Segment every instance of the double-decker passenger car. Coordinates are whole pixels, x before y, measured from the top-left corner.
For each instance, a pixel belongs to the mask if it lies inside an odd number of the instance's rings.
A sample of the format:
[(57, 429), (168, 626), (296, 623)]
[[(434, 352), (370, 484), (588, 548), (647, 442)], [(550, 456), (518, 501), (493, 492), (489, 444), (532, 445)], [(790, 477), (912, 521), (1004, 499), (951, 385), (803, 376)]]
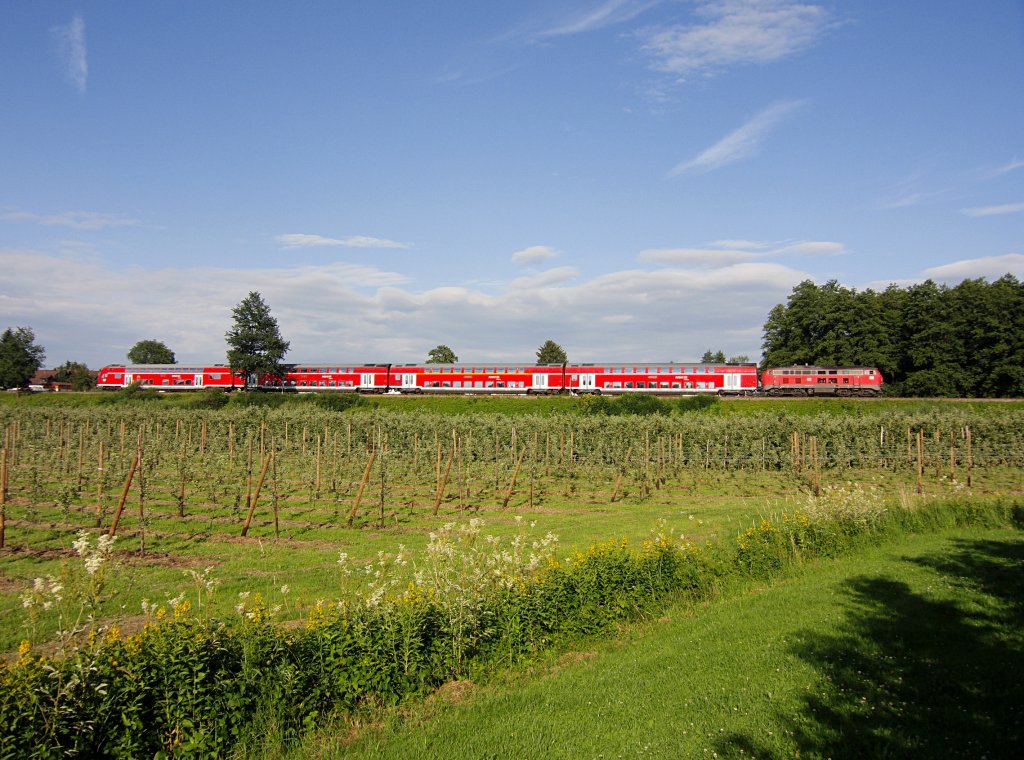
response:
[(882, 389), (882, 375), (876, 368), (860, 367), (831, 367), (800, 365), (786, 367), (765, 369), (761, 376), (761, 391), (769, 395), (806, 396), (871, 396), (880, 394)]
[[(441, 364), (346, 364), (330, 363), (286, 365), (282, 377), (262, 377), (250, 384), (267, 390), (388, 392), (409, 393), (532, 394), (571, 392), (585, 394), (618, 394), (641, 393), (664, 394), (745, 394), (757, 391), (757, 372), (755, 364), (665, 363), (593, 364), (589, 363), (545, 364), (469, 363)], [(229, 388), (245, 386), (245, 378), (223, 365), (121, 365), (104, 367), (98, 374), (99, 388), (120, 388), (135, 383), (161, 390), (191, 390), (210, 387)]]
[[(765, 369), (759, 380), (755, 363), (508, 364), (504, 363), (406, 364), (331, 362), (327, 363), (285, 365), (283, 376), (251, 378), (251, 385), (265, 390), (382, 393), (544, 394), (563, 393), (624, 395), (638, 393), (665, 395), (707, 394), (746, 395), (761, 391), (770, 395), (875, 395), (881, 392), (882, 376), (878, 369), (861, 367), (823, 367), (799, 366)], [(122, 365), (105, 367), (97, 374), (99, 388), (121, 388), (136, 383), (159, 390), (182, 391), (213, 387), (227, 389), (246, 387), (245, 377), (223, 365)]]

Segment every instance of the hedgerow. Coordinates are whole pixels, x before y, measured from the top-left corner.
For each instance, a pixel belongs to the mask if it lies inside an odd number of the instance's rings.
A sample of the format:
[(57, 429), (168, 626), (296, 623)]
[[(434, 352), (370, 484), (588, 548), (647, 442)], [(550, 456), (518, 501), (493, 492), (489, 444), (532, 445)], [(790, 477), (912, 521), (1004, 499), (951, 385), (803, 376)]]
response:
[[(967, 525), (1024, 527), (1024, 504), (1018, 499), (984, 500), (953, 499), (891, 505), (858, 486), (832, 488), (794, 511), (767, 516), (731, 539), (696, 546), (657, 528), (638, 548), (616, 540), (560, 556), (556, 536), (532, 537), (532, 523), (507, 540), (483, 533), (481, 519), (447, 524), (433, 535), (421, 557), (382, 554), (371, 564), (354, 568), (342, 552), (337, 569), (344, 594), (337, 602), (318, 601), (301, 628), (277, 622), (278, 612), (257, 595), (241, 594), (233, 620), (209, 619), (202, 604), (217, 584), (208, 574), (192, 572), (196, 585), (192, 600), (185, 593), (163, 605), (144, 603), (145, 627), (126, 636), (116, 627), (83, 626), (61, 656), (43, 656), (24, 641), (16, 661), (0, 664), (0, 758), (79, 756), (115, 757), (222, 756), (236, 747), (272, 742), (288, 745), (335, 715), (369, 706), (396, 704), (428, 692), (453, 679), (481, 677), (547, 649), (610, 630), (619, 623), (657, 614), (671, 600), (704, 598), (730, 582), (768, 579), (805, 558), (836, 555), (864, 541), (895, 533)], [(92, 547), (86, 535), (76, 547), (90, 577), (102, 572), (109, 545)], [(72, 593), (56, 578), (23, 595), (25, 609)]]

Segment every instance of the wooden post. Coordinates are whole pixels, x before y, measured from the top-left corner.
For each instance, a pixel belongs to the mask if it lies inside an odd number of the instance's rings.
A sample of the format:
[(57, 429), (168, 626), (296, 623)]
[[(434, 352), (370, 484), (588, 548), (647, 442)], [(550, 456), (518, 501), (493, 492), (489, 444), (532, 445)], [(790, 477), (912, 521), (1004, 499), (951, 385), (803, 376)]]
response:
[(352, 525), (363, 495), (364, 490), (369, 479), (376, 454), (376, 451), (371, 451), (356, 498), (348, 518), (347, 523), (350, 527)]
[(276, 458), (276, 447), (272, 447), (271, 451), (272, 473), (272, 494), (273, 512), (275, 539), (279, 539), (279, 503)]
[(632, 447), (630, 446), (627, 451), (621, 468), (617, 476), (610, 501), (613, 503), (617, 498), (620, 486), (632, 452)]
[(955, 434), (951, 430), (950, 435), (949, 465), (950, 469), (950, 481), (955, 483)]
[(4, 549), (5, 543), (7, 481), (8, 473), (8, 453), (5, 447), (0, 452), (0, 549)]
[(318, 500), (321, 488), (321, 437), (318, 433), (316, 440), (315, 482), (314, 491), (314, 498)]
[(432, 515), (436, 516), (438, 512), (440, 504), (443, 498), (444, 493), (449, 477), (455, 454), (455, 448), (454, 445), (447, 463), (442, 481), (436, 495), (434, 504), (433, 506)]
[(967, 426), (966, 431), (967, 459), (967, 486), (970, 490), (972, 486), (973, 462), (972, 443), (971, 430)]
[(85, 427), (83, 423), (80, 427), (80, 435), (77, 468), (77, 487), (80, 489), (82, 485), (83, 470), (84, 462), (85, 436)]
[(104, 443), (101, 439), (99, 443), (98, 454), (97, 500), (96, 509), (96, 527), (100, 528), (102, 523), (103, 503), (104, 463)]
[(508, 488), (502, 505), (502, 510), (506, 509), (512, 495), (527, 447), (524, 446), (519, 456)]
[(925, 430), (918, 430), (918, 494), (925, 494)]
[(810, 436), (810, 454), (812, 462), (813, 481), (814, 495), (817, 497), (821, 495), (821, 488), (820, 461), (817, 444), (817, 440), (816, 436)]
[(273, 444), (271, 450), (267, 455), (264, 461), (259, 478), (256, 489), (250, 504), (248, 513), (240, 536), (245, 537), (250, 526), (251, 521), (263, 483), (267, 473), (273, 454)]
[(140, 463), (140, 458), (141, 454), (137, 452), (136, 456), (133, 460), (124, 484), (122, 491), (114, 516), (112, 524), (108, 532), (108, 536), (114, 536), (133, 480), (136, 470)]

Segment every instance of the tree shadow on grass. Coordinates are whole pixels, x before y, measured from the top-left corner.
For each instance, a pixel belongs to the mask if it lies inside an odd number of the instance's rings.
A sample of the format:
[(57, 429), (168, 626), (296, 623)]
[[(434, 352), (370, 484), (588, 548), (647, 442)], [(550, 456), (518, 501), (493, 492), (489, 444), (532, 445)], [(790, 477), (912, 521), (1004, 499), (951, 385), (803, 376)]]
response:
[[(1024, 542), (961, 539), (952, 552), (908, 560), (936, 571), (936, 590), (964, 594), (960, 589), (984, 592), (948, 601), (913, 592), (905, 583), (884, 577), (858, 577), (846, 583), (844, 633), (835, 637), (805, 632), (791, 651), (816, 668), (823, 677), (816, 694), (806, 696), (801, 711), (784, 717), (800, 757), (861, 758), (1020, 757), (1024, 714)], [(747, 734), (732, 734), (719, 743), (718, 755), (768, 757), (777, 754), (777, 748)]]

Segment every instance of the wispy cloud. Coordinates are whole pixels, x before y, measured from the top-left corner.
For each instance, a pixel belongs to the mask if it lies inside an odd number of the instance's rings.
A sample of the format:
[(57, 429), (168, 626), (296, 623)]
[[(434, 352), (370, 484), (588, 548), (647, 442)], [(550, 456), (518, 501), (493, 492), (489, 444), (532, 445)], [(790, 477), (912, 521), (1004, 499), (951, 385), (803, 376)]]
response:
[(513, 263), (522, 264), (534, 263), (551, 259), (558, 256), (558, 251), (550, 246), (536, 245), (513, 253), (511, 259)]
[(772, 105), (755, 116), (745, 124), (693, 158), (678, 164), (669, 171), (668, 176), (673, 177), (683, 174), (695, 174), (709, 172), (727, 165), (755, 155), (769, 132), (783, 119), (802, 105), (805, 101), (787, 101)]
[(725, 240), (709, 243), (708, 247), (698, 248), (683, 247), (677, 248), (646, 249), (637, 256), (639, 260), (670, 266), (694, 266), (704, 268), (715, 269), (733, 266), (738, 264), (759, 261), (770, 257), (793, 256), (812, 256), (835, 255), (845, 253), (846, 249), (842, 243), (827, 241), (802, 241), (778, 243), (771, 243), (741, 240)]
[(997, 279), (1008, 273), (1024, 277), (1024, 254), (1011, 253), (1006, 255), (982, 257), (962, 260), (924, 270), (923, 277), (946, 282), (960, 282), (965, 279), (982, 277)]
[(82, 94), (86, 92), (88, 76), (88, 67), (86, 43), (85, 24), (81, 16), (76, 16), (69, 24), (53, 27), (51, 32), (57, 44), (62, 63), (70, 80), (77, 90)]
[(412, 244), (366, 236), (351, 236), (343, 238), (331, 238), (313, 234), (295, 233), (276, 235), (275, 239), (284, 249), (294, 249), (320, 247), (378, 248), (399, 249), (409, 248)]
[(650, 8), (658, 4), (661, 0), (607, 0), (596, 7), (588, 7), (549, 26), (535, 35), (539, 38), (564, 36), (590, 32), (602, 28), (623, 23), (631, 20)]
[(1024, 212), (1024, 202), (1013, 203), (984, 207), (967, 208), (961, 209), (961, 213), (971, 217), (983, 217), (1000, 215)]
[(1019, 160), (1015, 158), (1006, 164), (995, 168), (987, 168), (978, 170), (976, 174), (977, 178), (983, 180), (990, 180), (1019, 169), (1024, 168), (1024, 160)]
[(648, 29), (641, 33), (644, 50), (653, 57), (655, 69), (684, 78), (692, 74), (710, 75), (735, 64), (766, 64), (791, 56), (811, 46), (823, 36), (833, 23), (830, 13), (820, 5), (782, 0), (707, 0), (698, 4), (696, 12), (703, 22)]
[(80, 230), (98, 230), (108, 228), (138, 226), (140, 221), (122, 215), (80, 211), (72, 211), (46, 215), (25, 211), (16, 210), (0, 213), (0, 219), (8, 221), (25, 221), (47, 226), (62, 226)]

